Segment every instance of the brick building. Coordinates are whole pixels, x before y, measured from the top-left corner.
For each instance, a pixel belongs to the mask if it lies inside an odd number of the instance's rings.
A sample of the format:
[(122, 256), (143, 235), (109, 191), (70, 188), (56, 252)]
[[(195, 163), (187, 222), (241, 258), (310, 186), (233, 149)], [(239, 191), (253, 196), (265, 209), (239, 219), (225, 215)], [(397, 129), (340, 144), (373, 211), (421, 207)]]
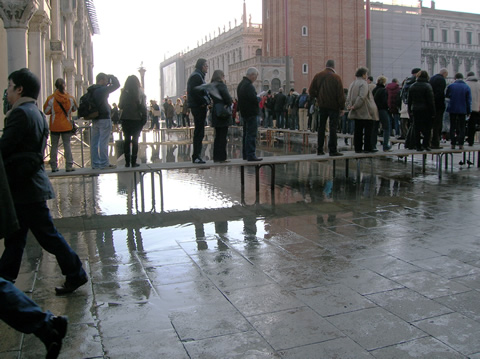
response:
[(335, 60), (337, 72), (347, 84), (354, 78), (355, 71), (358, 66), (366, 64), (365, 37), (365, 12), (363, 0), (326, 0), (322, 1), (314, 0), (263, 0), (263, 55), (267, 57), (280, 57), (289, 56), (289, 66), (293, 75), (289, 80), (290, 84), (286, 87), (294, 86), (296, 90), (300, 90), (304, 87), (308, 87), (315, 74), (323, 69), (327, 60), (331, 59)]

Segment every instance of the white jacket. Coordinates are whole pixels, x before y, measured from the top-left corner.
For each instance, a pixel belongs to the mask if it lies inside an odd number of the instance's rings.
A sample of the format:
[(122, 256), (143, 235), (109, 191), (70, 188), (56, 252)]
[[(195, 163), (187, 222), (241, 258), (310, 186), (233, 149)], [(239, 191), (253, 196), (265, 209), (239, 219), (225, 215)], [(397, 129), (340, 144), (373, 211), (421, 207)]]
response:
[(473, 77), (467, 77), (466, 82), (468, 86), (469, 86), (471, 90), (472, 100), (471, 109), (476, 112), (480, 112), (480, 82), (477, 78), (472, 76)]

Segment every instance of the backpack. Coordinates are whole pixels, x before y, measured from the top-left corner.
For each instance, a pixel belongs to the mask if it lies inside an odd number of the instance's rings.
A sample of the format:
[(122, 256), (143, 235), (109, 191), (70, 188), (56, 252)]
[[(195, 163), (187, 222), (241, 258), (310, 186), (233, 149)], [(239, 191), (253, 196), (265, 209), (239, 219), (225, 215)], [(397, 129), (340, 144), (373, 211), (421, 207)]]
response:
[(80, 101), (78, 111), (78, 117), (82, 117), (86, 120), (91, 120), (97, 118), (99, 114), (99, 111), (93, 95), (95, 90), (89, 90), (85, 94), (80, 97)]
[(300, 95), (298, 102), (298, 107), (301, 108), (305, 108), (305, 105), (308, 99), (308, 95), (307, 94), (304, 94)]
[(412, 84), (415, 83), (415, 79), (414, 77), (413, 81), (408, 81), (413, 79), (411, 78), (407, 78), (401, 90), (401, 99), (404, 104), (408, 104), (408, 96), (409, 90)]

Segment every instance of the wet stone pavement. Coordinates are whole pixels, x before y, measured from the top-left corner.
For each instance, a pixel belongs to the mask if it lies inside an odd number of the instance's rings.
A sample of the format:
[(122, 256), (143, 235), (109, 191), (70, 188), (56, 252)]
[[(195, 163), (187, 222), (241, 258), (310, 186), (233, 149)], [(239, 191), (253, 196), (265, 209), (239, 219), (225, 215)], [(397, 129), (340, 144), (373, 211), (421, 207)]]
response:
[[(52, 181), (58, 197), (48, 203), (57, 226), (82, 259), (91, 280), (72, 295), (56, 297), (53, 288), (63, 281), (54, 257), (41, 250), (33, 237), (29, 239), (17, 285), (44, 308), (69, 317), (69, 329), (60, 358), (434, 358), (480, 358), (480, 234), (478, 230), (480, 211), (480, 169), (458, 165), (461, 156), (455, 156), (453, 172), (447, 171), (440, 180), (430, 159), (425, 175), (420, 171), (411, 179), (411, 165), (392, 157), (374, 161), (371, 169), (367, 163), (357, 179), (354, 163), (347, 179), (342, 165), (337, 166), (335, 177), (331, 165), (311, 163), (278, 167), (275, 193), (269, 192), (269, 169), (261, 169), (260, 203), (255, 204), (254, 171), (248, 174), (245, 205), (240, 202), (240, 169), (214, 169), (167, 173), (163, 178), (163, 211), (159, 209), (158, 184), (154, 191), (147, 175), (143, 195), (132, 175), (103, 175), (97, 178), (59, 178)], [(0, 322), (0, 358), (39, 358), (44, 356), (44, 347), (34, 335), (21, 335)], [(273, 154), (273, 150), (265, 150), (263, 155)]]

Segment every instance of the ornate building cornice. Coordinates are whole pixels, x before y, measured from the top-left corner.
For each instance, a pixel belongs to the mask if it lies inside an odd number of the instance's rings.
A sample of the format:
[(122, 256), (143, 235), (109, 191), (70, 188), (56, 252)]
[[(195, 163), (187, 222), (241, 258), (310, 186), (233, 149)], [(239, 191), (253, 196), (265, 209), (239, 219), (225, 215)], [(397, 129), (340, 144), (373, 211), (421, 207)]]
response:
[(25, 29), (29, 27), (28, 26), (30, 20), (37, 10), (39, 6), (37, 0), (0, 0), (0, 16), (3, 21), (5, 29), (12, 28), (21, 28)]
[(37, 11), (31, 19), (28, 24), (29, 32), (37, 32), (46, 33), (48, 29), (52, 22), (51, 22), (49, 17), (47, 13), (43, 11)]

